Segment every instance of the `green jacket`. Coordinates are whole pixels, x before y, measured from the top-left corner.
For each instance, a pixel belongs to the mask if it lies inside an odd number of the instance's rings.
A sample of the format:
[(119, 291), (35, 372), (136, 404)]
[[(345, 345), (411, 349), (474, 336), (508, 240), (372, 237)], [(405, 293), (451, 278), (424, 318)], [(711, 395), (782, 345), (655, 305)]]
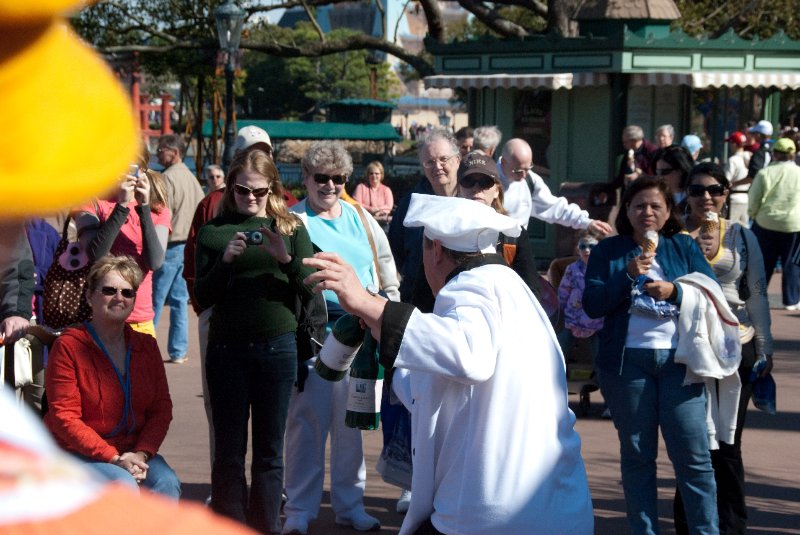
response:
[(757, 173), (748, 193), (749, 199), (748, 214), (761, 227), (772, 231), (789, 233), (800, 231), (800, 168), (793, 162), (775, 162)]

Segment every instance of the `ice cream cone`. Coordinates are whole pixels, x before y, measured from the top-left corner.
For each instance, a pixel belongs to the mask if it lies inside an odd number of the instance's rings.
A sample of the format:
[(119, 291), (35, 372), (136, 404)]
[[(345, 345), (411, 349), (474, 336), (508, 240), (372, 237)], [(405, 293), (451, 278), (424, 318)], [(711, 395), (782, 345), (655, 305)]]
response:
[(658, 234), (654, 231), (647, 231), (645, 234), (645, 241), (642, 247), (642, 253), (652, 253), (656, 251), (658, 244)]
[(711, 212), (706, 212), (701, 226), (701, 234), (713, 234), (719, 230), (719, 218), (717, 213)]

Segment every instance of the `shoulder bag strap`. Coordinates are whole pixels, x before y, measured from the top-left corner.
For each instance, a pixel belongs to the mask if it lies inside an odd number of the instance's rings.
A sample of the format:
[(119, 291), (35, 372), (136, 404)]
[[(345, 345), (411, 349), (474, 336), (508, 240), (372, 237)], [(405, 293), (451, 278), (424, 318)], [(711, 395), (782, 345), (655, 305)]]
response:
[(380, 264), (379, 264), (377, 251), (373, 236), (368, 222), (364, 213), (362, 206), (358, 204), (353, 205), (356, 209), (363, 225), (365, 229), (372, 252), (374, 262), (379, 285), (379, 289), (383, 289), (383, 285), (380, 273)]

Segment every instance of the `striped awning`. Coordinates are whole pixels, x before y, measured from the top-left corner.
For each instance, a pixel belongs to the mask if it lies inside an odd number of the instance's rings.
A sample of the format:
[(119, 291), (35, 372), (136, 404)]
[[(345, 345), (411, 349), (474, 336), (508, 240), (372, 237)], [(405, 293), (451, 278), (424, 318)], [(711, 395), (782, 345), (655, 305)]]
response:
[(769, 73), (759, 72), (739, 72), (709, 71), (708, 72), (658, 73), (636, 73), (631, 76), (631, 86), (666, 86), (687, 85), (694, 88), (725, 87), (776, 87), (782, 89), (793, 89), (800, 88), (800, 72), (796, 73), (776, 72)]
[(477, 89), (488, 88), (494, 89), (501, 88), (541, 88), (557, 90), (563, 88), (568, 89), (579, 86), (605, 85), (608, 79), (604, 73), (558, 73), (554, 74), (494, 74), (472, 75), (439, 75), (429, 76), (424, 79), (427, 88), (459, 88), (468, 89), (473, 88)]

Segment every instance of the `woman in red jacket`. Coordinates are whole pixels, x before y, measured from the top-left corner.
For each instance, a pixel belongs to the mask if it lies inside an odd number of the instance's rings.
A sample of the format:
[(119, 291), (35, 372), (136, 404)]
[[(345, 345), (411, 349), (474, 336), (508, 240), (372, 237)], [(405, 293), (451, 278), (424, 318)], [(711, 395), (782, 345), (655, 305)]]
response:
[(154, 337), (133, 330), (126, 322), (134, 307), (137, 291), (143, 277), (140, 268), (130, 256), (107, 256), (98, 259), (89, 271), (86, 296), (92, 310), (92, 320), (74, 328), (67, 329), (56, 341), (50, 354), (45, 382), (49, 405), (44, 421), (60, 446), (83, 460), (108, 479), (121, 481), (135, 488), (141, 485), (155, 492), (177, 499), (180, 495), (180, 484), (174, 472), (157, 452), (166, 435), (172, 416), (172, 405), (161, 355)]

